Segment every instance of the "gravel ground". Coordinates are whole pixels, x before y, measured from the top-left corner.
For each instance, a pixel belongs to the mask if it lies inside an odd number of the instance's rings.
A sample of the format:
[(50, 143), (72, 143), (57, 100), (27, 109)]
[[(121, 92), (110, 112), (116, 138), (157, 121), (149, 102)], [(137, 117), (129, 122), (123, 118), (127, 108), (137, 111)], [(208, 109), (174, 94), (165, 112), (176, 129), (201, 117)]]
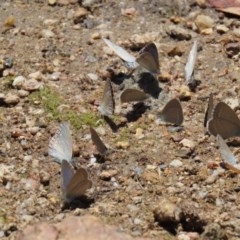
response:
[[(224, 101), (239, 114), (239, 52), (240, 20), (205, 6), (204, 1), (194, 1), (174, 0), (170, 1), (154, 0), (129, 1), (91, 0), (80, 1), (70, 0), (49, 1), (37, 0), (28, 1), (15, 0), (0, 2), (0, 22), (2, 27), (0, 37), (0, 127), (1, 131), (0, 148), (0, 237), (7, 239), (14, 239), (17, 233), (29, 225), (39, 222), (58, 223), (69, 216), (90, 215), (97, 217), (104, 223), (117, 226), (118, 230), (135, 237), (144, 237), (152, 239), (240, 239), (240, 209), (239, 176), (220, 167), (221, 159), (214, 136), (207, 135), (203, 123), (209, 95), (213, 94), (214, 102)], [(75, 165), (87, 168), (94, 185), (85, 198), (64, 208), (62, 202), (60, 166), (48, 154), (49, 141), (61, 122), (68, 120), (71, 124)], [(124, 64), (105, 44), (101, 37), (107, 38), (123, 47), (132, 54), (136, 56), (139, 50), (148, 43), (154, 42), (158, 49), (161, 72), (156, 81), (144, 79), (141, 83), (136, 81), (139, 75), (136, 71), (133, 77), (125, 78), (129, 71)], [(157, 116), (168, 100), (179, 97), (184, 113), (183, 131), (176, 131), (160, 123)], [(114, 117), (115, 129), (111, 128), (99, 114), (98, 109), (101, 100), (105, 81), (111, 77), (116, 104), (116, 109)], [(194, 40), (198, 40), (198, 51), (194, 75), (201, 84), (192, 92), (186, 85), (184, 77), (184, 68)], [(147, 85), (152, 96), (143, 103), (128, 103), (120, 104), (119, 96), (123, 89), (130, 87), (146, 89)], [(113, 150), (105, 158), (99, 157), (90, 137), (89, 126), (94, 127), (106, 145)], [(227, 141), (232, 151), (238, 156), (239, 139), (235, 138)], [(97, 159), (96, 164), (89, 163)]]

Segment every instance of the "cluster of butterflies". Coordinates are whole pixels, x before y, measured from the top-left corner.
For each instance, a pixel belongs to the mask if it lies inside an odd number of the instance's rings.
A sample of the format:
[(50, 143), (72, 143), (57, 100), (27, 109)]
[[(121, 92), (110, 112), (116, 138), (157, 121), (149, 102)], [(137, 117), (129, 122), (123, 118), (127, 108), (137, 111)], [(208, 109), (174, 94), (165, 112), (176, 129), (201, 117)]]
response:
[[(48, 153), (55, 159), (55, 161), (61, 164), (62, 188), (64, 202), (70, 202), (74, 199), (85, 194), (86, 191), (92, 187), (92, 181), (89, 179), (87, 169), (81, 168), (75, 170), (72, 164), (72, 141), (69, 123), (63, 122), (56, 133), (50, 141)], [(237, 161), (224, 140), (231, 137), (240, 136), (240, 121), (235, 112), (224, 102), (220, 102), (214, 106), (212, 93), (209, 98), (207, 110), (205, 114), (204, 126), (210, 134), (216, 136), (220, 151), (225, 167), (240, 174), (240, 169), (236, 165)], [(113, 43), (109, 39), (104, 39), (105, 43), (123, 60), (125, 61), (128, 67), (133, 68), (140, 66), (144, 68), (152, 74), (159, 74), (159, 69), (158, 51), (155, 44), (151, 43), (143, 48), (139, 53), (137, 59), (119, 46)], [(162, 110), (159, 116), (165, 122), (178, 126), (182, 125), (183, 121), (183, 111), (179, 100), (174, 98), (169, 101)], [(112, 89), (111, 80), (108, 79), (105, 84), (102, 101), (99, 107), (100, 114), (107, 117), (114, 114), (115, 103)], [(187, 63), (185, 67), (185, 75), (187, 84), (190, 89), (196, 86), (196, 82), (193, 77), (197, 51), (197, 41), (195, 41), (189, 55)], [(125, 89), (120, 96), (121, 102), (144, 101), (148, 96), (142, 91), (135, 89)], [(108, 152), (108, 149), (102, 141), (95, 130), (90, 127), (91, 138), (99, 153), (103, 156)]]
[[(62, 186), (63, 199), (65, 203), (69, 203), (76, 198), (84, 195), (86, 191), (92, 187), (92, 181), (89, 179), (87, 170), (84, 168), (80, 168), (75, 170), (72, 164), (73, 163), (72, 150), (72, 140), (70, 128), (70, 124), (66, 122), (62, 122), (57, 131), (50, 141), (49, 145), (48, 154), (54, 158), (57, 163), (61, 164), (61, 168)], [(91, 126), (90, 128), (91, 138), (96, 147), (98, 151), (102, 156), (106, 155), (108, 149), (102, 141), (96, 131)]]

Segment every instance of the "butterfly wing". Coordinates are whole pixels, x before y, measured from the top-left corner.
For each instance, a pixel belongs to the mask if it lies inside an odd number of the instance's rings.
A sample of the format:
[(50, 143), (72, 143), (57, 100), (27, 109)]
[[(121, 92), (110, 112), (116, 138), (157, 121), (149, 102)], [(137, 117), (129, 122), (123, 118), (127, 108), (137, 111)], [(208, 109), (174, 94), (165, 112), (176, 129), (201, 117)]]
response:
[(208, 102), (207, 110), (206, 111), (204, 121), (204, 127), (205, 127), (207, 126), (207, 122), (212, 118), (213, 108), (213, 96), (214, 95), (210, 94)]
[(72, 159), (72, 140), (69, 123), (65, 122), (61, 123), (57, 131), (50, 141), (49, 146), (48, 152), (50, 156), (54, 157), (57, 162), (61, 163), (63, 159), (64, 160), (67, 160), (69, 163)]
[(68, 186), (71, 180), (75, 173), (75, 172), (72, 166), (68, 161), (64, 160), (63, 160), (61, 164), (61, 168), (62, 182), (62, 189), (64, 197), (65, 198), (67, 191)]
[(141, 66), (146, 69), (150, 72), (154, 74), (158, 74), (159, 72), (159, 58), (157, 48), (155, 44), (154, 43), (150, 43), (142, 49), (140, 50), (139, 55), (136, 60), (140, 66)]
[(187, 62), (185, 66), (185, 77), (186, 83), (191, 85), (193, 80), (192, 75), (193, 77), (194, 68), (196, 60), (197, 54), (197, 41), (194, 41), (194, 43), (190, 52), (188, 58)]
[(240, 136), (240, 121), (237, 116), (235, 112), (225, 103), (223, 102), (219, 102), (214, 109), (212, 119), (209, 120), (207, 124), (207, 128), (209, 133), (215, 136), (218, 134), (224, 139), (231, 137), (238, 136)]
[(90, 189), (92, 186), (92, 181), (88, 179), (88, 175), (87, 170), (83, 168), (79, 168), (75, 173), (71, 179), (67, 187), (66, 196), (66, 198), (71, 199), (75, 198), (76, 197), (84, 195), (87, 189)]
[(182, 107), (179, 100), (177, 99), (172, 99), (166, 104), (162, 111), (160, 115), (160, 117), (163, 121), (171, 123), (177, 125), (181, 125), (183, 121), (183, 112)]
[(120, 58), (126, 62), (129, 68), (133, 68), (137, 67), (138, 63), (137, 65), (136, 60), (134, 56), (129, 53), (124, 49), (116, 44), (107, 39), (103, 38), (104, 42), (108, 45), (108, 47), (116, 53)]
[(96, 147), (98, 151), (101, 155), (105, 155), (108, 149), (107, 148), (100, 138), (96, 131), (91, 127), (90, 128), (91, 137), (92, 141)]
[(135, 89), (127, 89), (123, 91), (120, 96), (120, 99), (122, 103), (127, 102), (139, 101), (143, 101), (147, 99), (149, 96), (145, 93), (139, 90)]
[(105, 84), (103, 95), (103, 98), (99, 108), (101, 114), (107, 116), (113, 115), (114, 113), (115, 103), (113, 93), (111, 82), (110, 78), (109, 80), (108, 78)]
[(220, 153), (224, 161), (225, 162), (231, 165), (235, 165), (237, 162), (237, 160), (227, 145), (223, 139), (220, 135), (217, 135), (217, 140), (219, 147)]

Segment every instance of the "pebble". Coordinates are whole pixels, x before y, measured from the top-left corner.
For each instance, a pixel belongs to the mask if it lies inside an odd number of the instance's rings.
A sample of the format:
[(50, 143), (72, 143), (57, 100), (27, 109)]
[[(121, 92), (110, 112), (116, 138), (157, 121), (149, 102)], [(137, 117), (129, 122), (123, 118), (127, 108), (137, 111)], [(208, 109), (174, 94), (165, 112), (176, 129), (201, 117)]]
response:
[(20, 100), (18, 96), (14, 94), (10, 93), (9, 93), (5, 96), (4, 101), (7, 105), (17, 105), (15, 104), (19, 103)]
[(143, 133), (143, 129), (141, 128), (137, 128), (136, 130), (135, 137), (138, 139), (143, 139), (145, 135)]
[(183, 145), (182, 146), (192, 149), (194, 149), (196, 147), (196, 143), (192, 140), (186, 139), (185, 138), (179, 143)]
[(29, 132), (33, 135), (34, 135), (39, 131), (39, 127), (32, 127), (28, 129)]
[(227, 33), (229, 30), (229, 28), (224, 25), (220, 24), (221, 25), (217, 25), (216, 28), (217, 32), (221, 34)]
[(88, 73), (87, 75), (91, 80), (96, 81), (98, 80), (98, 76), (96, 74), (92, 73)]
[(39, 71), (35, 71), (37, 72), (31, 73), (28, 75), (28, 78), (36, 80), (42, 80), (43, 76), (41, 72)]
[(84, 8), (83, 7), (79, 7), (75, 12), (73, 18), (74, 23), (77, 24), (83, 22), (83, 19), (88, 15), (88, 11)]
[(240, 37), (240, 28), (236, 28), (234, 29), (233, 30), (233, 35), (237, 36), (235, 37)]
[(24, 90), (29, 91), (34, 91), (39, 89), (42, 85), (41, 83), (34, 79), (29, 79), (31, 80), (26, 80), (28, 81), (24, 82), (23, 87)]
[(121, 149), (125, 149), (129, 148), (130, 144), (128, 141), (120, 141), (116, 143), (116, 147)]
[(239, 108), (239, 100), (236, 98), (228, 98), (224, 101), (235, 111)]
[(193, 37), (192, 36), (189, 31), (190, 30), (187, 30), (181, 27), (175, 25), (171, 25), (171, 27), (170, 25), (167, 31), (167, 34), (174, 39), (176, 39), (180, 41), (183, 40), (189, 40)]
[(61, 73), (59, 72), (55, 72), (49, 75), (50, 79), (50, 80), (54, 81), (58, 81), (60, 77)]
[(109, 181), (110, 179), (118, 173), (117, 170), (105, 170), (107, 171), (102, 171), (99, 176), (100, 178), (100, 179)]
[(198, 15), (195, 20), (195, 24), (196, 24), (200, 32), (202, 32), (204, 30), (211, 28), (213, 28), (214, 24), (214, 19), (213, 19), (210, 17), (206, 15)]
[(19, 90), (18, 92), (18, 96), (21, 97), (27, 97), (29, 94), (29, 92), (24, 90)]
[(23, 186), (23, 187), (26, 191), (33, 190), (38, 190), (40, 185), (39, 186), (39, 182), (31, 178), (26, 178), (28, 179), (22, 179), (21, 182)]
[(97, 33), (93, 33), (91, 37), (93, 40), (97, 40), (101, 39), (101, 35), (98, 31)]
[(171, 161), (169, 165), (173, 167), (176, 167), (177, 168), (182, 166), (183, 164), (180, 160), (176, 159), (172, 161)]
[(48, 4), (51, 6), (55, 5), (57, 2), (57, 0), (48, 0)]
[(16, 76), (18, 77), (14, 78), (12, 85), (13, 87), (17, 88), (21, 88), (23, 84), (26, 80), (26, 78), (22, 76)]
[(41, 32), (41, 36), (45, 38), (53, 38), (55, 36), (54, 32), (48, 29), (43, 29)]
[(192, 95), (190, 91), (188, 86), (184, 85), (182, 85), (179, 90), (179, 92), (178, 96), (180, 100), (186, 100), (184, 101), (189, 100), (191, 99), (191, 95)]

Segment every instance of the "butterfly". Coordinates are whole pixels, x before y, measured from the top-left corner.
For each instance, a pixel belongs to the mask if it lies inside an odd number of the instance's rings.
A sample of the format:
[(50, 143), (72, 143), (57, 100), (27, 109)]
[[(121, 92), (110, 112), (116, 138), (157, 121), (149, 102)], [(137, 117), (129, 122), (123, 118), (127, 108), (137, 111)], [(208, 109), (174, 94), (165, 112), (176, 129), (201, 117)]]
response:
[(142, 67), (146, 69), (150, 72), (154, 74), (159, 74), (159, 58), (157, 48), (155, 44), (154, 43), (150, 43), (142, 49), (140, 50), (139, 55), (136, 59), (137, 63)]
[(135, 89), (127, 89), (123, 91), (120, 96), (120, 99), (122, 103), (127, 102), (139, 101), (143, 101), (147, 99), (150, 96), (145, 93), (139, 90)]
[(108, 150), (108, 149), (100, 138), (96, 131), (91, 126), (90, 129), (91, 137), (92, 141), (96, 147), (98, 151), (101, 155), (106, 155), (106, 154)]
[(103, 95), (102, 101), (99, 107), (99, 109), (100, 113), (104, 116), (109, 116), (114, 114), (115, 104), (113, 93), (111, 82), (110, 78), (109, 80), (108, 78), (105, 84)]
[(209, 97), (207, 108), (205, 114), (204, 123), (204, 127), (208, 126), (207, 125), (207, 122), (212, 118), (213, 108), (213, 97), (212, 92)]
[(197, 82), (198, 81), (194, 80), (194, 68), (196, 60), (197, 54), (197, 41), (195, 40), (191, 50), (189, 54), (187, 62), (185, 66), (185, 78), (186, 82), (190, 89), (191, 88), (195, 88), (197, 84)]
[(48, 153), (50, 156), (54, 157), (56, 162), (60, 163), (64, 160), (71, 162), (72, 160), (72, 140), (69, 123), (65, 122), (64, 122), (62, 123), (61, 123), (57, 131), (53, 137), (51, 139), (49, 144)]
[(177, 99), (172, 99), (167, 103), (161, 112), (159, 116), (161, 119), (162, 120), (166, 122), (171, 123), (175, 125), (181, 125), (183, 121), (183, 112), (182, 107), (179, 100)]
[(240, 121), (236, 114), (227, 104), (223, 102), (219, 102), (216, 106), (213, 111), (212, 117), (207, 123), (207, 128), (209, 133), (215, 136), (218, 134), (224, 139), (226, 139), (230, 137), (239, 136), (240, 136)]
[(237, 160), (227, 145), (223, 139), (220, 135), (217, 135), (217, 142), (219, 146), (220, 153), (223, 160), (224, 166), (228, 169), (233, 171), (237, 173), (240, 173), (240, 168), (239, 168), (235, 166), (237, 164)]
[(63, 160), (61, 164), (62, 185), (62, 189), (64, 202), (70, 202), (74, 199), (85, 194), (86, 190), (90, 189), (92, 186), (92, 181), (88, 179), (88, 172), (83, 168), (79, 168), (79, 169), (75, 171), (73, 167), (68, 161), (64, 160)]
[(124, 49), (116, 44), (105, 38), (103, 38), (104, 42), (108, 45), (108, 47), (116, 53), (120, 58), (126, 62), (127, 67), (132, 68), (136, 68), (138, 65), (137, 61), (136, 63), (136, 58), (132, 55), (129, 53)]

